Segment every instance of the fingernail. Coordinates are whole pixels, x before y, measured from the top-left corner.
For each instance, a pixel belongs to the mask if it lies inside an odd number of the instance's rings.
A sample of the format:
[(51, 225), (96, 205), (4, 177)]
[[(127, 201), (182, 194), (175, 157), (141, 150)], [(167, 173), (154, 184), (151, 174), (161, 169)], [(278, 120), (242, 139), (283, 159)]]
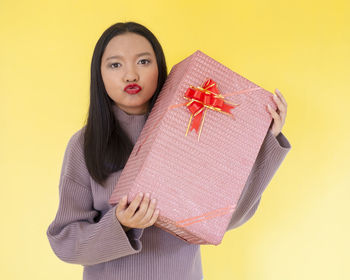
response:
[(124, 195), (122, 198), (123, 201), (126, 201), (127, 197), (127, 195)]
[(151, 194), (147, 193), (145, 195), (148, 199), (150, 195)]
[(141, 191), (139, 194), (139, 197), (142, 197), (143, 195), (143, 193)]
[(271, 108), (270, 104), (267, 104), (268, 108), (271, 109)]

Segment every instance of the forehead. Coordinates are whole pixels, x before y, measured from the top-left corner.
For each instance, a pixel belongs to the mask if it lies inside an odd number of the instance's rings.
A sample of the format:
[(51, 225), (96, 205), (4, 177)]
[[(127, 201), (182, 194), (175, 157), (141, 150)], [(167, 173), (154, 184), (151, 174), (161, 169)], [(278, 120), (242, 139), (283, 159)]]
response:
[(152, 46), (148, 40), (144, 37), (140, 35), (133, 33), (127, 33), (118, 35), (111, 39), (107, 45), (104, 52), (103, 56), (106, 57), (113, 55), (118, 55), (124, 57), (131, 57), (131, 58), (137, 54), (145, 52), (150, 52), (148, 53), (154, 54)]

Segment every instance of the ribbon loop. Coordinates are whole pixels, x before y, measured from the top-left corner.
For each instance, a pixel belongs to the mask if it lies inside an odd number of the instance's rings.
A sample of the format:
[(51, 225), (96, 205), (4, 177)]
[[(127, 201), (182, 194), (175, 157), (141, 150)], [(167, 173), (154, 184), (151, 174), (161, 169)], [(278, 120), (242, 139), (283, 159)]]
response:
[(190, 98), (188, 99), (192, 99), (194, 94), (194, 90), (192, 88), (188, 88), (186, 92), (185, 93), (185, 97)]
[(199, 90), (195, 90), (193, 97), (193, 99), (195, 99), (197, 101), (203, 101), (204, 97), (204, 96), (203, 92)]
[(194, 102), (192, 103), (191, 103), (188, 107), (191, 113), (194, 114), (198, 112), (198, 111), (204, 106), (199, 103), (195, 102)]
[(215, 98), (214, 99), (212, 105), (214, 107), (220, 108), (221, 109), (223, 107), (224, 101), (223, 99)]
[(210, 94), (205, 94), (203, 102), (205, 106), (206, 105), (208, 106), (212, 105), (212, 98)]

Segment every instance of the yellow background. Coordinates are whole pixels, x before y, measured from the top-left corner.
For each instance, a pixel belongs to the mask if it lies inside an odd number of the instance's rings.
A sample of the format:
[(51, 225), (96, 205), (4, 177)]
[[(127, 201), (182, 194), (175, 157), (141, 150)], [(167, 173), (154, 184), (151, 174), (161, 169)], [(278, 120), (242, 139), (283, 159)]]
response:
[(69, 137), (82, 126), (87, 112), (89, 93), (90, 65), (93, 49), (102, 32), (117, 21), (135, 21), (145, 25), (156, 35), (164, 49), (169, 71), (173, 65), (199, 49), (228, 67), (271, 92), (278, 87), (288, 101), (288, 114), (282, 131), (291, 143), (292, 149), (264, 193), (262, 201), (254, 217), (241, 227), (228, 232), (219, 246), (201, 246), (204, 280), (229, 279), (250, 280), (313, 279), (350, 279), (349, 262), (349, 165), (350, 38), (349, 1), (262, 0), (228, 1), (166, 1), (162, 0), (104, 1), (18, 1), (0, 0), (0, 95), (1, 136), (0, 153), (1, 186), (0, 279), (82, 279), (82, 266), (62, 262), (53, 253), (46, 236), (46, 229), (55, 216), (58, 205), (58, 183), (63, 156)]

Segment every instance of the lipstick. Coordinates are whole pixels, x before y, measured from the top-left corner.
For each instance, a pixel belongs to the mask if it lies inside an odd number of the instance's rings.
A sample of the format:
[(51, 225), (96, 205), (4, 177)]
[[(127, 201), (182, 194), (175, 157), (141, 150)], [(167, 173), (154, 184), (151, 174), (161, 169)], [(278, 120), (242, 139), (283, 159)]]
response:
[(137, 84), (135, 83), (131, 84), (130, 84), (125, 87), (124, 90), (126, 92), (129, 94), (136, 94), (140, 91), (141, 91), (142, 88)]

